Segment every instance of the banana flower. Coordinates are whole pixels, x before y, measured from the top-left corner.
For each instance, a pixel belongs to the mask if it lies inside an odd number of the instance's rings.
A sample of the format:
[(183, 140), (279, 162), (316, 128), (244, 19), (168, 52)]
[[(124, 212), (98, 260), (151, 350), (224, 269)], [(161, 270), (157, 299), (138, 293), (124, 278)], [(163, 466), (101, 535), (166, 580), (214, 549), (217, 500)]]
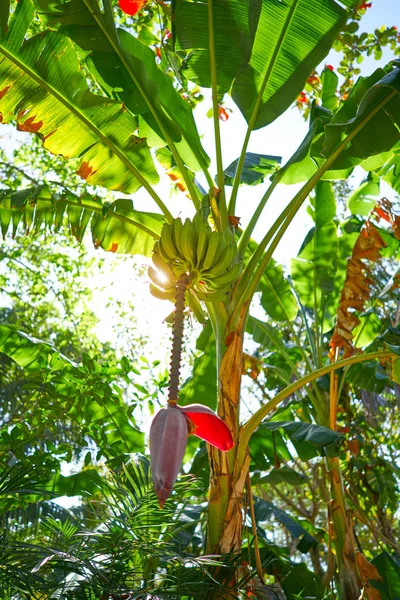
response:
[(158, 412), (153, 420), (150, 431), (150, 449), (153, 483), (161, 508), (170, 494), (181, 466), (189, 434), (196, 435), (221, 450), (226, 451), (230, 450), (234, 444), (231, 432), (225, 422), (221, 419), (207, 406), (196, 404), (180, 406), (174, 401), (170, 401), (167, 407), (163, 408)]

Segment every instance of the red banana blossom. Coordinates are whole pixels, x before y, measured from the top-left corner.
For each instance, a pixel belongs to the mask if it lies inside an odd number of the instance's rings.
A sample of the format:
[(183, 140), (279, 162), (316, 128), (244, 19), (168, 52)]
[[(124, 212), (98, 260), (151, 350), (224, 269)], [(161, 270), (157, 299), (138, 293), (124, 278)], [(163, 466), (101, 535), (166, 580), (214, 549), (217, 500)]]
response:
[(232, 435), (226, 423), (221, 419), (208, 407), (200, 404), (193, 404), (185, 406), (179, 406), (175, 401), (170, 401), (167, 407), (160, 410), (153, 420), (150, 431), (150, 449), (153, 483), (161, 508), (170, 494), (181, 466), (189, 434), (196, 435), (223, 451), (228, 451), (233, 447), (234, 443)]

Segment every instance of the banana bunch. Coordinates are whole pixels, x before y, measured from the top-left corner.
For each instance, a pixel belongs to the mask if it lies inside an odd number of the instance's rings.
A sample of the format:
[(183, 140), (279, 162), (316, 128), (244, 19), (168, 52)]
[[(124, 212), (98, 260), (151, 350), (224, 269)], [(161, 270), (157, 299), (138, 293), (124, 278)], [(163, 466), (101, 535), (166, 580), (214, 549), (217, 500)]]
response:
[[(187, 273), (189, 277), (189, 292), (188, 296), (189, 304), (199, 304), (197, 299), (205, 301), (220, 301), (225, 299), (230, 285), (239, 276), (242, 266), (238, 263), (234, 263), (237, 253), (237, 249), (230, 226), (223, 232), (212, 231), (207, 222), (204, 218), (200, 210), (192, 220), (186, 219), (183, 223), (180, 218), (174, 219), (171, 224), (165, 224), (162, 230), (160, 240), (155, 244), (152, 258), (155, 268), (149, 267), (148, 273), (151, 280), (150, 290), (153, 295), (159, 298), (173, 300), (175, 296), (175, 290), (176, 282), (183, 273)], [(192, 305), (193, 309), (197, 318), (196, 309)]]

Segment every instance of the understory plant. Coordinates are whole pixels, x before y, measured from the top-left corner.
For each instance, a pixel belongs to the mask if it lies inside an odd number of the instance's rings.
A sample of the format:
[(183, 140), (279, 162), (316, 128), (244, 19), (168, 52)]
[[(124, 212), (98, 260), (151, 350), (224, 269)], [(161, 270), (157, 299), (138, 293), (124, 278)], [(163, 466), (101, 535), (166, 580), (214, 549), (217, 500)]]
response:
[[(353, 511), (363, 514), (360, 488), (348, 492), (343, 483), (343, 442), (354, 457), (357, 453), (355, 438), (345, 440), (344, 412), (356, 423), (359, 389), (375, 393), (379, 376), (392, 395), (399, 378), (398, 347), (398, 317), (391, 325), (374, 289), (373, 269), (392, 270), (398, 247), (398, 215), (390, 202), (377, 202), (381, 180), (400, 191), (400, 67), (396, 59), (338, 93), (339, 79), (330, 66), (320, 67), (330, 50), (365, 6), (357, 0), (225, 0), (154, 2), (136, 14), (142, 3), (120, 2), (125, 14), (109, 0), (21, 0), (16, 4), (3, 1), (0, 10), (0, 120), (39, 137), (46, 151), (76, 162), (76, 171), (87, 182), (86, 192), (77, 196), (67, 185), (44, 180), (25, 189), (2, 189), (0, 203), (1, 233), (34, 233), (43, 228), (59, 229), (65, 220), (78, 240), (90, 229), (94, 246), (122, 254), (141, 254), (153, 259), (149, 272), (152, 294), (175, 303), (169, 404), (156, 415), (150, 436), (154, 479), (160, 503), (166, 506), (191, 432), (209, 442), (197, 452), (207, 453), (209, 474), (204, 543), (206, 554), (230, 559), (231, 569), (216, 568), (212, 576), (220, 585), (210, 596), (235, 598), (244, 593), (267, 598), (264, 576), (274, 577), (287, 597), (338, 597), (344, 600), (387, 598), (382, 572), (361, 550), (354, 525)], [(291, 483), (287, 465), (293, 445), (312, 473), (311, 482), (321, 480), (314, 497), (326, 503), (325, 532), (307, 546), (306, 529), (300, 532), (317, 572), (312, 593), (298, 568), (291, 573), (270, 565), (259, 544), (257, 525), (272, 517), (283, 520), (278, 508), (262, 497), (262, 480), (271, 463), (259, 461), (269, 443), (276, 482)], [(271, 124), (294, 103), (308, 102), (309, 130), (297, 150), (283, 166), (280, 157), (248, 152), (252, 133)], [(202, 343), (210, 370), (204, 375), (214, 392), (209, 397), (196, 390), (196, 377), (179, 391), (180, 347), (187, 313), (204, 325)], [(290, 268), (290, 276), (273, 260), (273, 253), (306, 201), (314, 224)], [(229, 114), (223, 104), (229, 94), (248, 126), (234, 162), (226, 167), (222, 153), (221, 122)], [(215, 178), (195, 123), (194, 108), (204, 87), (211, 90), (216, 166)], [(335, 197), (357, 166), (365, 170), (365, 182), (347, 199), (351, 215), (339, 224)], [(156, 186), (162, 169), (177, 187), (191, 217), (181, 220), (179, 208), (160, 195)], [(247, 223), (237, 216), (237, 206), (248, 185), (260, 184), (269, 181)], [(284, 185), (301, 184), (272, 224), (266, 218), (271, 197)], [(251, 390), (258, 402), (243, 419), (242, 374), (251, 374)], [(254, 571), (243, 579), (239, 562), (244, 544), (251, 549)], [(151, 211), (137, 211), (130, 196), (140, 189), (147, 193)], [(245, 332), (265, 349), (257, 356), (244, 353)], [(261, 295), (266, 321), (250, 316), (251, 303)], [(125, 196), (103, 201), (92, 191), (97, 185)], [(385, 289), (397, 314), (396, 278)], [(384, 533), (390, 551), (399, 551), (389, 532)], [(315, 548), (324, 538), (326, 550), (322, 560)], [(253, 239), (255, 227), (263, 225), (259, 243)], [(316, 536), (316, 513), (307, 522)], [(244, 538), (250, 522), (252, 543)], [(366, 389), (366, 372), (374, 380)], [(377, 497), (374, 504), (385, 510)]]

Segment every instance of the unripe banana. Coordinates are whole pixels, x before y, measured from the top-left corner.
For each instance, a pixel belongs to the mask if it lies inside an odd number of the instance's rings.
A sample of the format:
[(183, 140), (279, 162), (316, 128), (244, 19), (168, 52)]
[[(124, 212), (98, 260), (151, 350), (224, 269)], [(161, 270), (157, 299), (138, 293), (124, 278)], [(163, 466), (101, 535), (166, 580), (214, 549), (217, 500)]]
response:
[(163, 290), (153, 283), (150, 283), (150, 293), (155, 297), (159, 299), (166, 300), (164, 299), (174, 301), (176, 292), (175, 289), (167, 290)]
[(190, 262), (193, 269), (196, 265), (196, 242), (195, 244), (193, 225), (190, 219), (186, 219), (182, 229), (180, 241), (184, 257)]
[(230, 284), (237, 279), (241, 272), (242, 268), (242, 264), (236, 263), (230, 270), (223, 274), (218, 277), (203, 277), (203, 279), (209, 288), (216, 290), (223, 288), (225, 288)]
[(208, 242), (210, 238), (212, 233), (210, 228), (207, 224), (203, 223), (203, 225), (199, 227), (196, 251), (197, 266), (200, 268), (204, 259), (206, 251), (208, 246)]
[(196, 287), (194, 291), (199, 299), (206, 302), (224, 302), (227, 298), (227, 292), (222, 290), (214, 291), (206, 291), (200, 290)]
[(170, 224), (164, 224), (163, 228), (161, 232), (160, 242), (160, 246), (161, 254), (165, 253), (169, 257), (168, 262), (175, 259), (180, 258), (180, 254), (174, 242), (172, 235), (172, 228)]
[(215, 266), (218, 266), (219, 262), (220, 262), (221, 258), (224, 254), (226, 246), (223, 234), (220, 232), (218, 232), (218, 244), (217, 249), (215, 253), (214, 259), (209, 269), (210, 270), (212, 271)]
[(171, 224), (171, 228), (172, 238), (179, 253), (184, 256), (183, 247), (182, 249), (181, 241), (181, 237), (183, 226), (182, 220), (180, 218), (176, 218), (175, 220), (174, 218)]
[(235, 244), (232, 243), (228, 246), (227, 246), (221, 255), (219, 261), (215, 263), (213, 267), (210, 270), (210, 277), (215, 278), (225, 273), (230, 266), (237, 253), (237, 248)]
[(204, 257), (203, 264), (198, 266), (203, 270), (207, 270), (210, 269), (215, 260), (216, 255), (219, 247), (220, 238), (218, 232), (212, 232), (209, 238), (208, 243), (207, 249)]

